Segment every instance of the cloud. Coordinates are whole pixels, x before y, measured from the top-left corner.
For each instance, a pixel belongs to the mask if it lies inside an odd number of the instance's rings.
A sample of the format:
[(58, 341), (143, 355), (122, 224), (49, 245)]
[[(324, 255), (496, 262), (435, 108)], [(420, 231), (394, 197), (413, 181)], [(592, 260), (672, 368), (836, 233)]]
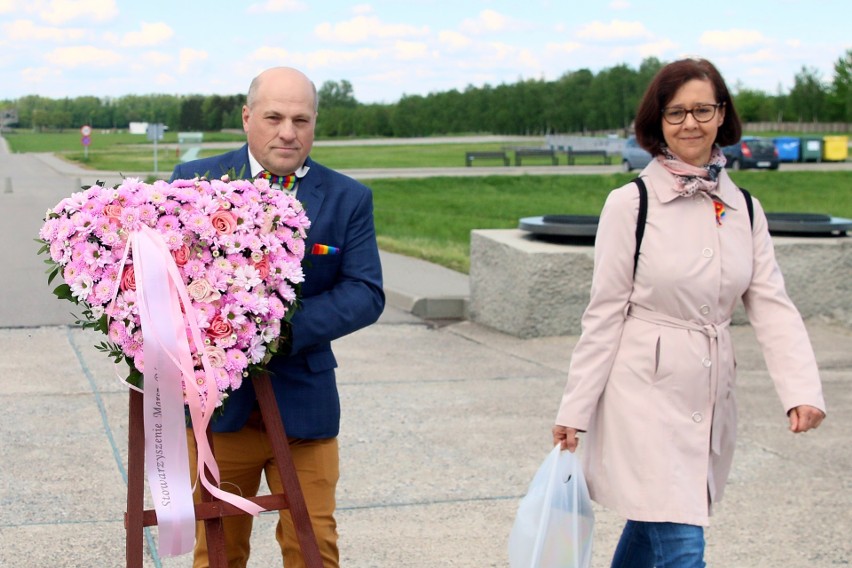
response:
[(24, 83), (33, 84), (37, 84), (53, 82), (62, 77), (62, 72), (54, 67), (27, 67), (22, 70), (20, 74)]
[(493, 10), (488, 9), (480, 12), (477, 18), (464, 20), (460, 25), (460, 29), (465, 32), (477, 35), (488, 33), (497, 33), (516, 28), (517, 22), (502, 14)]
[(662, 59), (665, 53), (679, 49), (678, 48), (678, 44), (668, 39), (663, 39), (658, 41), (646, 43), (641, 45), (636, 48), (643, 59), (650, 57), (655, 57)]
[(614, 0), (609, 3), (608, 7), (612, 10), (625, 10), (630, 8), (631, 6), (630, 2), (623, 0)]
[(427, 44), (421, 42), (397, 41), (394, 45), (394, 55), (397, 60), (406, 60), (423, 59), (428, 56), (428, 48)]
[(781, 59), (776, 51), (768, 48), (760, 49), (755, 51), (738, 55), (737, 59), (743, 62), (752, 64), (767, 63), (773, 63), (778, 61)]
[(558, 43), (554, 42), (548, 43), (545, 47), (546, 53), (553, 55), (553, 54), (557, 55), (568, 54), (580, 50), (583, 46), (580, 42), (562, 42)]
[(735, 29), (724, 31), (707, 31), (702, 34), (699, 39), (700, 45), (724, 51), (735, 51), (743, 48), (766, 44), (767, 40), (761, 32), (755, 30)]
[(84, 67), (107, 67), (115, 65), (122, 61), (122, 57), (116, 52), (92, 46), (74, 46), (72, 47), (63, 47), (57, 48), (45, 54), (44, 58), (52, 64), (61, 67), (71, 68)]
[(428, 26), (417, 27), (406, 24), (391, 24), (383, 23), (379, 18), (372, 16), (356, 16), (350, 20), (334, 24), (325, 22), (317, 25), (314, 31), (319, 40), (344, 43), (359, 43), (374, 38), (386, 39), (401, 38), (409, 38), (413, 36), (423, 36), (429, 33)]
[(581, 27), (577, 34), (579, 38), (597, 42), (606, 42), (637, 39), (651, 39), (653, 36), (645, 27), (643, 23), (639, 22), (631, 22), (618, 20), (614, 20), (608, 24), (598, 21), (592, 22)]
[(345, 64), (351, 66), (364, 62), (371, 64), (383, 58), (384, 54), (383, 50), (367, 48), (363, 48), (356, 50), (347, 50), (343, 51), (331, 50), (322, 50), (302, 55), (302, 59), (309, 68), (337, 67), (341, 64)]
[(205, 51), (188, 48), (182, 48), (179, 53), (179, 64), (178, 69), (180, 73), (184, 73), (188, 71), (190, 67), (198, 62), (206, 60), (209, 54)]
[(165, 42), (174, 36), (174, 30), (166, 24), (161, 22), (152, 23), (144, 22), (140, 22), (140, 31), (134, 31), (126, 33), (120, 42), (123, 47), (145, 47), (157, 45)]
[(284, 48), (264, 47), (256, 50), (249, 55), (249, 60), (266, 65), (286, 65), (311, 69), (336, 68), (341, 66), (354, 67), (360, 65), (373, 66), (377, 62), (387, 58), (384, 50), (369, 48), (363, 48), (355, 50), (338, 50), (324, 49), (306, 53), (290, 51)]
[(12, 12), (16, 10), (15, 1), (13, 0), (0, 0), (0, 14)]
[(261, 14), (279, 12), (296, 12), (308, 10), (308, 6), (304, 3), (298, 0), (267, 0), (266, 2), (248, 5), (250, 6), (245, 11), (250, 14)]
[(100, 22), (109, 20), (118, 15), (118, 11), (115, 0), (49, 0), (39, 12), (42, 19), (52, 24), (62, 24), (77, 19), (83, 18)]
[(438, 34), (438, 42), (451, 50), (459, 50), (467, 48), (472, 45), (472, 40), (467, 36), (455, 31), (446, 30), (448, 31), (443, 31)]
[(174, 57), (168, 53), (157, 51), (149, 51), (142, 54), (136, 58), (137, 62), (146, 68), (157, 67), (161, 67), (172, 64), (174, 60)]
[(32, 41), (61, 43), (85, 38), (87, 34), (85, 30), (78, 28), (63, 28), (48, 26), (38, 26), (29, 20), (16, 20), (2, 25), (2, 30), (4, 38), (9, 41), (21, 41), (28, 42)]

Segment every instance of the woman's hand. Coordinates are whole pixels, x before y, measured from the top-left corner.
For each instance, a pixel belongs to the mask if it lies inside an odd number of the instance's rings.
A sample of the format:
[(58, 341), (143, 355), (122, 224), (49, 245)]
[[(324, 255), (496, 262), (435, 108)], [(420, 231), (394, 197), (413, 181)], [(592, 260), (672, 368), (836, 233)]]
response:
[(573, 452), (576, 450), (579, 441), (577, 437), (578, 430), (570, 427), (555, 425), (552, 430), (554, 445), (559, 444), (561, 445), (561, 449)]
[(788, 414), (790, 426), (790, 430), (795, 433), (803, 433), (809, 430), (817, 428), (825, 417), (825, 413), (817, 408), (807, 405), (802, 405), (792, 408)]

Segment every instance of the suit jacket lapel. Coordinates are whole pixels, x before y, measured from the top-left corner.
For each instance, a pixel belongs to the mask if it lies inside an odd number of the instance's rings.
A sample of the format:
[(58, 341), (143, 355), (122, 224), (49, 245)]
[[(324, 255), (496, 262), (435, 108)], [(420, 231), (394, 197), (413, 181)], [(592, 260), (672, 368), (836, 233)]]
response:
[(297, 194), (297, 198), (302, 204), (310, 221), (318, 218), (325, 195), (322, 189), (322, 183), (323, 179), (319, 171), (319, 167), (308, 158), (307, 165), (312, 168), (305, 177), (300, 180)]

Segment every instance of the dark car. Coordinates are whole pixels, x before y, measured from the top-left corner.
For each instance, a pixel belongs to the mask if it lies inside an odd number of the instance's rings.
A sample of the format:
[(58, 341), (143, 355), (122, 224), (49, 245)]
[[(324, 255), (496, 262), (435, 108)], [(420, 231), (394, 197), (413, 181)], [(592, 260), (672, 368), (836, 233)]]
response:
[(651, 154), (641, 147), (634, 136), (630, 136), (625, 142), (621, 155), (622, 170), (629, 173), (631, 170), (642, 169), (650, 162), (652, 158)]
[(723, 147), (722, 151), (727, 160), (726, 167), (733, 170), (750, 169), (767, 169), (776, 170), (779, 166), (779, 155), (776, 147), (771, 139), (756, 137), (744, 137), (738, 143)]

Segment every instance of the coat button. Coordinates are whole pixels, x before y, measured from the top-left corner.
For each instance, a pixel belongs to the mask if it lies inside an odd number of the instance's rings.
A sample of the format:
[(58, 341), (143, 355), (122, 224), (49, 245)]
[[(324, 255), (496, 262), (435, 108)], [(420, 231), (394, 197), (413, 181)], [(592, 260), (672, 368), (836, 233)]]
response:
[(703, 419), (703, 415), (699, 412), (694, 412), (692, 415), (692, 420), (696, 423), (700, 423)]
[(709, 258), (713, 256), (713, 251), (711, 248), (707, 247), (702, 250), (702, 254), (705, 258)]
[(705, 304), (706, 305), (701, 305), (699, 309), (701, 314), (704, 315), (708, 315), (710, 312), (710, 308), (709, 306)]
[(702, 360), (702, 365), (707, 368), (711, 367), (712, 363), (711, 359), (707, 357), (704, 357)]

